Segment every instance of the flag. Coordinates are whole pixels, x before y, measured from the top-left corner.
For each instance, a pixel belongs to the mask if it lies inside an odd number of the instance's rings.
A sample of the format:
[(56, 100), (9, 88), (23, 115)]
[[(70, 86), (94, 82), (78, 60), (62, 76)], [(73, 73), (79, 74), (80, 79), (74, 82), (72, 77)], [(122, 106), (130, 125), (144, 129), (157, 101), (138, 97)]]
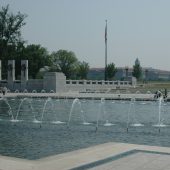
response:
[(107, 20), (106, 20), (105, 33), (105, 44), (107, 41)]

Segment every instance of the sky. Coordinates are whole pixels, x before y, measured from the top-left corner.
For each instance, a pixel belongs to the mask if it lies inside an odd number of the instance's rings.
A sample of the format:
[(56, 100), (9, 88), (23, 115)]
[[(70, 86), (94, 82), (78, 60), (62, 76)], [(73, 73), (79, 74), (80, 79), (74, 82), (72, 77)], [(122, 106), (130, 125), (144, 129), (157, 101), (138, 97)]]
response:
[(151, 67), (166, 70), (170, 70), (170, 19), (169, 21), (170, 13), (170, 0), (0, 0), (0, 7), (10, 4), (10, 11), (14, 13), (20, 12), (28, 15), (25, 20), (26, 24), (22, 29), (22, 36), (24, 40), (27, 40), (27, 44), (40, 44), (47, 49), (50, 53), (62, 49), (74, 52), (78, 60), (88, 62), (91, 67), (104, 67), (105, 63), (105, 21), (107, 18), (107, 24), (108, 63), (114, 62), (116, 67), (133, 66), (136, 58), (138, 58), (142, 67)]

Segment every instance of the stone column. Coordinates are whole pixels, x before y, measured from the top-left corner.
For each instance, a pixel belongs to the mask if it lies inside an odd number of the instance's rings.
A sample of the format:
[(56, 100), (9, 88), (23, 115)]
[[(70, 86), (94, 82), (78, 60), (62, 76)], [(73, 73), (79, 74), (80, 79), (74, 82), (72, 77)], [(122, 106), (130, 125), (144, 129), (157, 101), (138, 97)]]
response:
[(0, 80), (2, 80), (2, 73), (1, 68), (2, 70), (1, 63), (1, 59), (0, 61)]
[(28, 60), (21, 60), (21, 81), (27, 81), (28, 79)]
[(8, 87), (11, 91), (13, 89), (13, 85), (15, 80), (15, 60), (8, 60), (8, 68), (7, 66), (8, 72), (8, 79), (7, 77), (8, 83)]
[(26, 84), (28, 80), (28, 60), (21, 60), (21, 90), (27, 89), (26, 88)]

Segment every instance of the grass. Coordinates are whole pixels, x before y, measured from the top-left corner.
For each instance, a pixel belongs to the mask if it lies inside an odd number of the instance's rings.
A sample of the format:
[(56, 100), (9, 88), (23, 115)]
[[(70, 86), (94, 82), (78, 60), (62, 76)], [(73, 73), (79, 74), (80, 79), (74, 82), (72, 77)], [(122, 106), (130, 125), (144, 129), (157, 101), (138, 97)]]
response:
[(160, 81), (158, 82), (148, 82), (144, 84), (139, 83), (136, 88), (135, 90), (140, 90), (138, 91), (144, 92), (151, 91), (153, 93), (157, 91), (158, 90), (159, 90), (163, 93), (164, 93), (166, 88), (168, 92), (169, 90), (170, 92), (170, 82)]

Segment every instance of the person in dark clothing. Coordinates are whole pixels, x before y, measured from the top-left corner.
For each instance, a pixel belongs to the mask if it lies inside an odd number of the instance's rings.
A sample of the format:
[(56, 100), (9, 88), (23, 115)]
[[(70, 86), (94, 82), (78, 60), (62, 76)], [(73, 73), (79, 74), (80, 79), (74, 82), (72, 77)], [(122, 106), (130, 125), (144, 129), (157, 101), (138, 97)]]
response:
[(166, 99), (168, 94), (167, 91), (166, 87), (164, 93), (164, 99)]
[(2, 90), (3, 95), (5, 95), (7, 90), (7, 88), (5, 86)]

